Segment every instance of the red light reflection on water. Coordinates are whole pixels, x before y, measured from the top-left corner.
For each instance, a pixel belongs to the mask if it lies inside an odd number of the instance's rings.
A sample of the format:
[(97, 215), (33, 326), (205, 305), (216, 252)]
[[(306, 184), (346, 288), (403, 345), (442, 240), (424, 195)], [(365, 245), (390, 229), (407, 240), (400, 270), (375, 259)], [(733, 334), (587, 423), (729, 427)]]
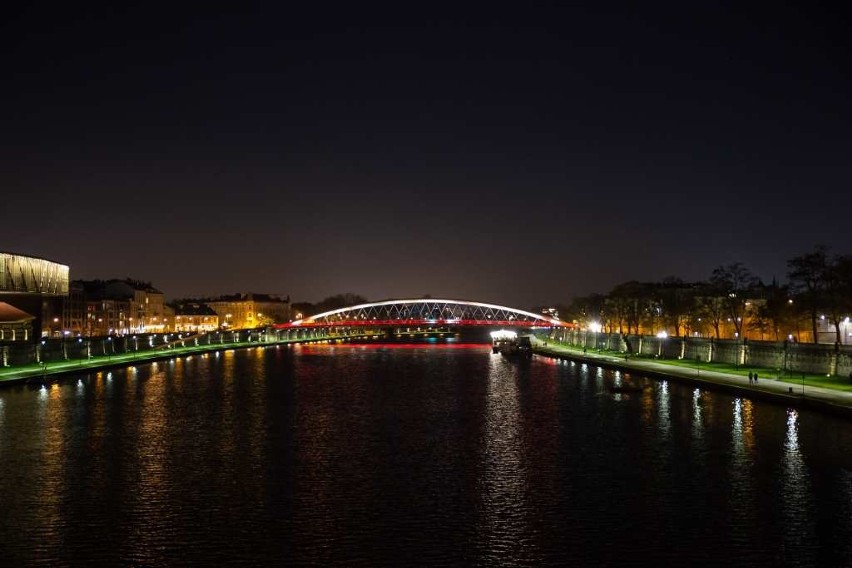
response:
[(390, 342), (386, 343), (335, 343), (308, 344), (296, 345), (303, 350), (353, 349), (362, 350), (399, 349), (482, 349), (480, 350), (490, 349), (490, 344), (478, 343), (419, 343), (413, 342), (407, 343)]

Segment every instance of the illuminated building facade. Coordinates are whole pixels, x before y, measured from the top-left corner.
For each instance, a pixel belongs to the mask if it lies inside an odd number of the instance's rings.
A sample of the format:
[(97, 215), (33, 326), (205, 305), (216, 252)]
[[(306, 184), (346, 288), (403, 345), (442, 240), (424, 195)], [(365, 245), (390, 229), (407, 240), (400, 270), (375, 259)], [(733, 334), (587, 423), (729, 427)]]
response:
[(224, 296), (204, 302), (218, 315), (220, 328), (243, 329), (288, 322), (290, 318), (290, 302), (289, 297), (283, 299), (278, 296), (264, 294), (249, 293)]
[[(85, 308), (84, 322), (80, 334), (90, 336), (136, 333), (154, 333), (171, 331), (173, 324), (170, 309), (165, 305), (164, 294), (149, 283), (130, 279), (114, 280), (75, 281), (72, 287), (75, 294), (80, 294)], [(75, 313), (75, 302), (69, 297), (69, 308), (63, 312), (68, 314), (65, 331), (76, 334), (73, 324)]]
[(41, 258), (0, 251), (0, 301), (25, 314), (25, 316), (13, 311), (8, 311), (7, 315), (15, 321), (6, 322), (14, 328), (15, 333), (3, 334), (0, 342), (34, 341), (43, 336), (51, 334), (51, 325), (59, 330), (62, 313), (62, 301), (69, 291), (69, 266)]
[(179, 303), (174, 306), (174, 314), (173, 318), (174, 326), (173, 331), (178, 332), (202, 333), (217, 330), (219, 327), (219, 317), (215, 311), (207, 305), (200, 303)]

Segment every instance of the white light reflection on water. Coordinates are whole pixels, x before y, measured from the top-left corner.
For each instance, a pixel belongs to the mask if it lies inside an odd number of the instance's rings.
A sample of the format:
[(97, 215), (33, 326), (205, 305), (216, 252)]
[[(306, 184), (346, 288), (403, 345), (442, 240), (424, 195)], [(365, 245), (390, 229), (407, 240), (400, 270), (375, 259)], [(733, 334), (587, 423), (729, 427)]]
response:
[(813, 537), (813, 528), (810, 521), (812, 517), (807, 510), (808, 504), (814, 502), (802, 451), (799, 444), (799, 413), (793, 409), (789, 409), (787, 415), (787, 423), (781, 469), (781, 480), (783, 501), (782, 506), (782, 513), (785, 520), (784, 525), (786, 533), (786, 547), (795, 548), (806, 547)]
[(658, 423), (661, 436), (664, 441), (668, 441), (671, 429), (671, 415), (670, 417), (671, 403), (668, 381), (662, 380), (658, 392)]
[(483, 514), (478, 531), (484, 554), (498, 554), (493, 563), (512, 563), (513, 559), (525, 558), (524, 546), (527, 529), (525, 488), (528, 480), (522, 459), (522, 445), (516, 367), (508, 364), (504, 358), (495, 356), (490, 359), (482, 459), (481, 497), (483, 505)]
[(703, 437), (704, 430), (701, 401), (701, 392), (699, 388), (695, 388), (693, 392), (692, 405), (693, 412), (692, 429), (693, 436), (695, 440), (701, 440)]
[(733, 402), (734, 409), (733, 410), (733, 418), (732, 429), (734, 452), (741, 450), (742, 442), (742, 399), (736, 398)]
[(736, 398), (733, 402), (733, 412), (731, 432), (731, 447), (729, 469), (732, 496), (730, 501), (733, 510), (732, 521), (735, 535), (748, 535), (750, 528), (754, 521), (753, 514), (757, 507), (755, 500), (755, 476), (753, 458), (753, 428), (752, 403), (749, 399)]

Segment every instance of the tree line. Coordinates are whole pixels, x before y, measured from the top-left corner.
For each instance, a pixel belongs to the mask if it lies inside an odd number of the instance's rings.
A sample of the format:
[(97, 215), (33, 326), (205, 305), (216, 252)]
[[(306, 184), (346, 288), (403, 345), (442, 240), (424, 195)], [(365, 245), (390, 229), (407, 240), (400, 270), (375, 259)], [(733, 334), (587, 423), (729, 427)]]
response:
[(841, 326), (852, 312), (852, 255), (832, 253), (826, 245), (816, 245), (812, 251), (789, 259), (787, 263), (787, 282), (764, 283), (746, 266), (740, 262), (715, 267), (706, 281), (688, 283), (676, 277), (669, 277), (659, 282), (631, 281), (616, 285), (608, 294), (595, 294), (576, 298), (567, 306), (558, 306), (560, 317), (564, 320), (585, 324), (598, 321), (605, 331), (631, 334), (651, 330), (672, 332), (676, 335), (712, 335), (719, 339), (728, 334), (736, 338), (745, 338), (747, 333), (778, 341), (792, 336), (798, 341), (800, 323), (809, 322), (811, 342), (818, 342), (818, 323), (823, 317), (833, 326), (837, 344), (842, 342)]

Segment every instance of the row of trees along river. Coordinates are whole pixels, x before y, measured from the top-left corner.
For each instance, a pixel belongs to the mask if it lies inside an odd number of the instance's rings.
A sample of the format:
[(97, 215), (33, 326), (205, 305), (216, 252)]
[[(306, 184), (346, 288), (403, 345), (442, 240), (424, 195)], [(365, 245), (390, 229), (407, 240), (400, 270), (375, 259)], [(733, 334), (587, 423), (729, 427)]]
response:
[[(576, 322), (582, 325), (599, 322), (603, 331), (631, 334), (654, 334), (665, 330), (668, 334), (725, 338), (744, 338), (779, 341), (785, 339), (815, 343), (820, 341), (820, 322), (826, 320), (833, 333), (828, 334), (836, 343), (843, 343), (843, 333), (852, 312), (852, 254), (834, 254), (825, 245), (817, 245), (813, 251), (787, 260), (787, 282), (764, 283), (752, 273), (749, 267), (740, 262), (716, 267), (707, 281), (688, 283), (672, 276), (660, 282), (629, 281), (616, 286), (607, 294), (595, 294), (574, 299), (569, 306), (559, 306), (559, 313), (563, 320)], [(826, 334), (822, 334), (822, 342), (827, 340)]]

